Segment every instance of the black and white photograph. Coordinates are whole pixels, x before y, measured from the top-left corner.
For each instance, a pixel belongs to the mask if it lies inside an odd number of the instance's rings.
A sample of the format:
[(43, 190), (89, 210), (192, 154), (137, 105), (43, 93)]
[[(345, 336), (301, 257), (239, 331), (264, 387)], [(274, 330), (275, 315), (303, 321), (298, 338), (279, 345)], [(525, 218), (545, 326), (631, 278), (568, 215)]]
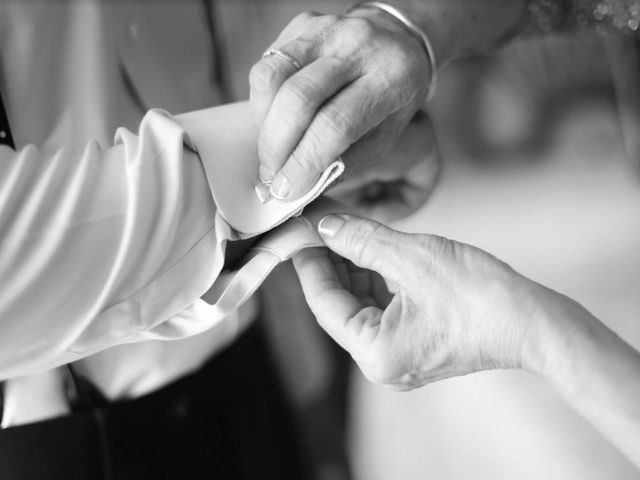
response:
[(640, 480), (640, 0), (0, 0), (0, 480)]

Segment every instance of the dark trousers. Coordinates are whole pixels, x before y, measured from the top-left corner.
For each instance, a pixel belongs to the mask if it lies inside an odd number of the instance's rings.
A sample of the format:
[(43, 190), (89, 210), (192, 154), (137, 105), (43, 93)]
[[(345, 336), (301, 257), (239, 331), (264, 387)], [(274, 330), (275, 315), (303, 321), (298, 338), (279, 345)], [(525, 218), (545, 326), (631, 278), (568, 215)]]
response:
[(0, 431), (0, 479), (123, 479), (165, 479), (302, 480), (310, 478), (298, 439), (298, 433), (260, 327), (254, 326), (231, 346), (211, 360), (199, 371), (147, 396), (78, 412), (68, 416)]

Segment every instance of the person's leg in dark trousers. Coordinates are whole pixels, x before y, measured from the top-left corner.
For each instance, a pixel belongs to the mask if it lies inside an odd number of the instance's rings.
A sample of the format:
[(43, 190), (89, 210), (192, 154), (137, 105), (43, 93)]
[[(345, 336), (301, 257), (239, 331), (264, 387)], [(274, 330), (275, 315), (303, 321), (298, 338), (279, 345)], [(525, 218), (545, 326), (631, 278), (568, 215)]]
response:
[(198, 371), (144, 397), (91, 409), (61, 418), (0, 431), (0, 479), (140, 479), (213, 478), (223, 480), (304, 480), (310, 478), (296, 427), (260, 327), (256, 325), (224, 351), (217, 355)]

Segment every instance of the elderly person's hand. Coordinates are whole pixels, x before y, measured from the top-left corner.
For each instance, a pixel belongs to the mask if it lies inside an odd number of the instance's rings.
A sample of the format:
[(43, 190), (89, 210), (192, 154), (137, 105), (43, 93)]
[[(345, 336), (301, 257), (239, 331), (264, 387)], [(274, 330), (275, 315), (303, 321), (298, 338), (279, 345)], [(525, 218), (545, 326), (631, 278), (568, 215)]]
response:
[(424, 100), (429, 86), (430, 66), (424, 47), (406, 26), (387, 13), (373, 9), (359, 9), (345, 16), (304, 13), (298, 16), (283, 30), (270, 49), (278, 49), (296, 62), (301, 69), (281, 55), (269, 55), (255, 65), (250, 73), (251, 103), (259, 133), (258, 152), (260, 163), (260, 180), (271, 183), (271, 193), (277, 198), (291, 201), (306, 193), (326, 167), (340, 156), (345, 162), (347, 179), (376, 164), (384, 153), (388, 152)]
[(293, 259), (308, 303), (323, 328), (349, 352), (370, 380), (402, 390), (412, 389), (440, 379), (495, 368), (522, 368), (542, 375), (556, 387), (567, 403), (589, 420), (640, 468), (640, 417), (638, 406), (640, 395), (640, 353), (625, 342), (576, 302), (520, 275), (507, 265), (482, 250), (437, 236), (404, 234), (390, 229), (376, 222), (345, 215), (331, 215), (320, 220), (318, 230), (332, 253), (323, 248), (303, 250)]
[(403, 234), (372, 221), (344, 215), (324, 217), (319, 227), (323, 239), (336, 256), (325, 249), (306, 250), (294, 257), (294, 262), (309, 304), (323, 328), (353, 356), (363, 372), (370, 380), (400, 389), (411, 389), (442, 378), (495, 368), (521, 367), (524, 349), (532, 327), (529, 309), (533, 295), (541, 294), (541, 288), (482, 250), (436, 236)]

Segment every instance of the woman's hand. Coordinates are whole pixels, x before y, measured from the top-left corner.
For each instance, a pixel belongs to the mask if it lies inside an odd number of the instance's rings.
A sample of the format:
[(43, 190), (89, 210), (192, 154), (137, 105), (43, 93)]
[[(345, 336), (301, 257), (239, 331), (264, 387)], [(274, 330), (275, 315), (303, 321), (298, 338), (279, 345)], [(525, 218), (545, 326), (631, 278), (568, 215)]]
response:
[(640, 468), (640, 354), (575, 301), (525, 278), (506, 265), (482, 250), (436, 236), (403, 234), (372, 221), (344, 215), (332, 215), (321, 219), (318, 229), (330, 251), (322, 248), (304, 250), (293, 258), (308, 303), (322, 327), (353, 357), (368, 379), (405, 391), (444, 378), (495, 368), (522, 368), (540, 374), (556, 387), (568, 404), (590, 421)]
[(292, 200), (306, 193), (323, 171), (340, 156), (347, 166), (347, 178), (376, 164), (380, 158), (393, 144), (424, 100), (428, 88), (429, 64), (423, 47), (407, 28), (385, 12), (367, 9), (344, 16), (304, 13), (296, 17), (282, 32), (271, 48), (283, 51), (299, 64), (301, 70), (279, 55), (268, 56), (257, 63), (250, 73), (251, 103), (259, 133), (258, 149), (261, 181), (271, 182), (271, 193), (279, 199)]
[(329, 249), (309, 249), (293, 258), (308, 303), (322, 327), (351, 354), (367, 378), (376, 383), (386, 384), (398, 389), (411, 389), (439, 379), (495, 368), (518, 368), (529, 359), (524, 353), (535, 322), (537, 296), (555, 293), (522, 277), (507, 265), (482, 250), (436, 236), (403, 234), (372, 221), (344, 215), (332, 215), (321, 220), (319, 230)]

